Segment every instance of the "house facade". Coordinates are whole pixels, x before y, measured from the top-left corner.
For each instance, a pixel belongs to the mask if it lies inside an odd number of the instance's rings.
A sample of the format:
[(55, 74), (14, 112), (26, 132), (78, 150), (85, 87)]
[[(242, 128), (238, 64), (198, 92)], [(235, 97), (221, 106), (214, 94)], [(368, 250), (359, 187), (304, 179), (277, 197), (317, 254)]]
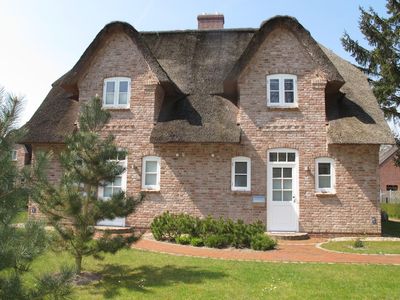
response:
[[(110, 111), (112, 116), (104, 131), (105, 135), (111, 133), (115, 136), (117, 144), (129, 153), (122, 163), (127, 169), (120, 177), (99, 190), (99, 196), (104, 197), (121, 188), (131, 195), (144, 192), (146, 197), (134, 214), (125, 219), (105, 220), (101, 225), (148, 227), (154, 217), (167, 210), (176, 213), (183, 212), (203, 217), (209, 215), (240, 219), (246, 222), (264, 221), (267, 231), (296, 231), (312, 233), (358, 233), (381, 234), (378, 169), (380, 144), (393, 144), (393, 138), (364, 75), (353, 66), (316, 42), (295, 18), (278, 16), (266, 21), (258, 29), (223, 29), (223, 15), (199, 16), (199, 30), (155, 32), (137, 32), (130, 24), (118, 22), (110, 23), (99, 33), (74, 67), (54, 83), (49, 94), (27, 125), (29, 132), (22, 142), (32, 147), (32, 161), (38, 151), (51, 149), (56, 153), (48, 173), (55, 182), (62, 173), (56, 156), (63, 150), (63, 139), (75, 129), (80, 106), (98, 94), (102, 99), (104, 108)], [(33, 202), (29, 207), (33, 217), (40, 215), (37, 208)]]
[(400, 176), (400, 168), (395, 164), (395, 160), (398, 150), (397, 145), (386, 145), (381, 147), (379, 159), (379, 170), (380, 182), (381, 202), (390, 202), (395, 201), (399, 198)]

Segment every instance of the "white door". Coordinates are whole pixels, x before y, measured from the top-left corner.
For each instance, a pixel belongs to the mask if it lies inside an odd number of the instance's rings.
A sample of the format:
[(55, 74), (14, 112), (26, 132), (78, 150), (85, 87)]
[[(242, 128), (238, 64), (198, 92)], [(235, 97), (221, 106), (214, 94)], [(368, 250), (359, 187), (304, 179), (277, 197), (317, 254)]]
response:
[(268, 151), (267, 180), (267, 231), (274, 231), (297, 232), (299, 229), (298, 222), (299, 218), (298, 175), (298, 153), (296, 150), (286, 149), (277, 149)]
[[(123, 160), (118, 163), (125, 167), (125, 171), (121, 174), (115, 177), (114, 182), (107, 182), (104, 186), (100, 186), (98, 190), (98, 197), (105, 201), (113, 195), (126, 190), (126, 160)], [(102, 226), (106, 226), (125, 227), (125, 218), (118, 217), (113, 219), (106, 219), (99, 221), (97, 225)]]

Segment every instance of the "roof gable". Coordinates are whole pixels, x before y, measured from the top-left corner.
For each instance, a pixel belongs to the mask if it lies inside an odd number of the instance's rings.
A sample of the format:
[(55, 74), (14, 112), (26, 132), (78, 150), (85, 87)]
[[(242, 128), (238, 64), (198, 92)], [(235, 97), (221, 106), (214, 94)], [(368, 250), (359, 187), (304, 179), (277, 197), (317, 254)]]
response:
[(338, 83), (339, 86), (343, 84), (344, 80), (338, 71), (306, 29), (293, 17), (285, 16), (277, 16), (265, 21), (261, 24), (260, 29), (256, 31), (246, 48), (225, 79), (228, 82), (237, 80), (242, 71), (243, 71), (269, 34), (279, 27), (283, 27), (292, 32), (299, 42), (323, 70), (327, 75), (328, 81)]
[(143, 55), (144, 58), (147, 63), (165, 89), (168, 94), (181, 94), (181, 92), (174, 82), (173, 82), (154, 56), (135, 28), (129, 24), (124, 22), (113, 22), (106, 25), (97, 35), (71, 70), (55, 82), (54, 81), (53, 86), (59, 86), (74, 93), (77, 89), (76, 84), (80, 77), (89, 66), (94, 59), (98, 51), (113, 33), (118, 32), (122, 32), (129, 36), (136, 45)]

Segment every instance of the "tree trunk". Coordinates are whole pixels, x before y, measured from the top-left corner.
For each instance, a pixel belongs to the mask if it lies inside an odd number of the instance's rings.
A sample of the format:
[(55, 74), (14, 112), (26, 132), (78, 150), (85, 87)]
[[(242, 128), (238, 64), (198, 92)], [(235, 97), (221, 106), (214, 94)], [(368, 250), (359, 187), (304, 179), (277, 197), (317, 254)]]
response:
[(82, 261), (82, 257), (81, 255), (77, 255), (76, 257), (75, 255), (75, 262), (76, 272), (78, 275), (81, 274), (81, 267)]

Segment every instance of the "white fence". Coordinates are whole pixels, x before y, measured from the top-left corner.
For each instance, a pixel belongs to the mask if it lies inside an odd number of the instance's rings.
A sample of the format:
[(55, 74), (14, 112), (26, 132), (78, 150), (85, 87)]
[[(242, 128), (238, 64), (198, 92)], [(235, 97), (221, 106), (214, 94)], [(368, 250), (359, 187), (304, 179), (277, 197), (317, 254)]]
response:
[(380, 202), (383, 203), (400, 203), (400, 191), (381, 191), (380, 194)]

